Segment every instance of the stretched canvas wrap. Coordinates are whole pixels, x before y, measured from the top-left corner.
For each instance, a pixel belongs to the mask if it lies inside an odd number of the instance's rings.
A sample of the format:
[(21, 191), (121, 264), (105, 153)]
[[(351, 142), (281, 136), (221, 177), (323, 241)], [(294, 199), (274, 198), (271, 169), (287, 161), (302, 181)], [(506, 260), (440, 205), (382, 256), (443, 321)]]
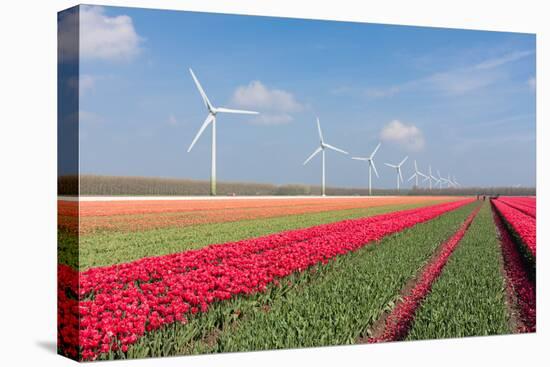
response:
[(82, 5), (58, 13), (58, 353), (79, 361), (86, 361), (357, 344), (536, 332), (536, 328), (535, 35), (513, 33)]

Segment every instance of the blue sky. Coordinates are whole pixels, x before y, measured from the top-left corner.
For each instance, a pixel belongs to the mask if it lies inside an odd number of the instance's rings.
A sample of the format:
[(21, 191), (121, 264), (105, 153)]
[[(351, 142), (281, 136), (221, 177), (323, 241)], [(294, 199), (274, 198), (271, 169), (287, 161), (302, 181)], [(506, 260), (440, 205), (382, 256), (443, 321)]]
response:
[(452, 174), (464, 185), (512, 185), (535, 186), (535, 35), (523, 34), (260, 17), (108, 7), (82, 7), (80, 35), (80, 162), (82, 173), (173, 177), (208, 179), (210, 174), (210, 130), (206, 131), (190, 153), (186, 151), (207, 113), (187, 69), (192, 67), (214, 105), (260, 111), (258, 116), (218, 115), (218, 179), (222, 181), (241, 181), (319, 184), (321, 171), (320, 155), (303, 167), (303, 162), (319, 144), (314, 117), (319, 116), (326, 142), (351, 152), (349, 156), (327, 151), (327, 186), (364, 186), (367, 181), (366, 164), (349, 159), (351, 155), (367, 156), (380, 140), (382, 145), (375, 159), (381, 177), (373, 181), (375, 187), (395, 187), (395, 174), (384, 162), (396, 163), (408, 154), (404, 169), (406, 178), (412, 174), (412, 160), (417, 159), (421, 171), (426, 171), (429, 164), (443, 175)]

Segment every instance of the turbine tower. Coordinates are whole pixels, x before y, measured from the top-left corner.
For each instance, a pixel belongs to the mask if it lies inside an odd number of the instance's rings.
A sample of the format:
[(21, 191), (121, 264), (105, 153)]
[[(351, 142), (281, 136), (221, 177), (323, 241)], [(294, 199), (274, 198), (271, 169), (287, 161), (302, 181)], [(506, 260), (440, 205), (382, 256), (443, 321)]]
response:
[(431, 166), (430, 164), (429, 169), (429, 175), (428, 173), (429, 181), (429, 187), (431, 191), (432, 189), (432, 180), (435, 181), (435, 185), (436, 185), (441, 182), (440, 181), (440, 180), (434, 176), (433, 177)]
[(303, 165), (305, 165), (315, 156), (320, 152), (322, 152), (322, 196), (325, 196), (325, 149), (327, 148), (344, 154), (348, 154), (348, 152), (335, 147), (325, 142), (323, 137), (319, 119), (317, 116), (317, 122), (318, 132), (320, 140), (320, 146), (304, 161)]
[(210, 195), (216, 195), (216, 117), (218, 113), (249, 114), (257, 114), (259, 112), (242, 110), (230, 109), (222, 107), (214, 107), (211, 103), (194, 73), (190, 67), (189, 70), (196, 86), (203, 100), (203, 102), (208, 111), (208, 114), (205, 120), (192, 142), (187, 151), (189, 153), (201, 135), (210, 123), (212, 126), (212, 141), (211, 176), (211, 180)]
[(382, 143), (379, 143), (369, 157), (353, 157), (351, 158), (355, 160), (366, 161), (368, 162), (369, 174), (369, 196), (373, 195), (372, 194), (371, 185), (372, 174), (372, 170), (374, 170), (374, 172), (377, 178), (379, 177), (373, 160), (374, 156), (380, 147)]
[(461, 186), (456, 179), (456, 178), (453, 174), (453, 183), (456, 184), (454, 185), (458, 187)]
[(395, 165), (393, 164), (385, 163), (386, 166), (396, 169), (397, 175), (397, 191), (401, 190), (400, 189), (400, 179), (402, 183), (403, 181), (403, 177), (401, 171), (401, 167), (405, 162), (408, 158), (408, 156), (406, 156), (399, 164)]
[(437, 171), (439, 180), (439, 187), (441, 191), (442, 187), (442, 186), (444, 182), (447, 182), (448, 183), (446, 179), (442, 177), (439, 170)]
[(415, 178), (415, 185), (418, 189), (418, 181), (419, 177), (429, 178), (425, 174), (421, 173), (418, 169), (416, 160), (414, 160), (414, 171), (413, 175), (407, 180), (409, 181)]
[(448, 187), (455, 187), (455, 183), (452, 181), (451, 176), (449, 173), (448, 176), (446, 180), (448, 184)]

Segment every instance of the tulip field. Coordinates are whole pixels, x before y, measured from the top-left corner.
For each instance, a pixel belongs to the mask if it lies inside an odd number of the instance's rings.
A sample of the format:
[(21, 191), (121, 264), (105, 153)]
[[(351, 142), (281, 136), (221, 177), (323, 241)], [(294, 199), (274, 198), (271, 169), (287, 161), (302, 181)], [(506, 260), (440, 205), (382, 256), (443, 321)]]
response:
[(357, 197), (194, 200), (161, 200), (58, 202), (59, 263), (58, 268), (58, 349), (63, 355), (83, 361), (320, 346), (531, 332), (536, 330), (535, 274), (536, 250), (536, 206), (534, 197), (502, 197), (485, 201), (466, 197)]

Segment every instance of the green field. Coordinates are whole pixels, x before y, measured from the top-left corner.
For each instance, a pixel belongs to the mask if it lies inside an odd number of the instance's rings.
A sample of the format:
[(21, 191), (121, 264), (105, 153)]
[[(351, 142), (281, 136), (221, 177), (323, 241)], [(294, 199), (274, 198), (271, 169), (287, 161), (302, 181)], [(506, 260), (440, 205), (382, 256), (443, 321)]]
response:
[(507, 309), (505, 295), (505, 283), (501, 273), (502, 261), (500, 251), (500, 244), (496, 236), (490, 206), (485, 204), (467, 232), (460, 245), (452, 255), (442, 273), (434, 285), (430, 294), (417, 312), (414, 324), (408, 336), (408, 340), (423, 339), (450, 338), (489, 335), (510, 333), (512, 330)]

